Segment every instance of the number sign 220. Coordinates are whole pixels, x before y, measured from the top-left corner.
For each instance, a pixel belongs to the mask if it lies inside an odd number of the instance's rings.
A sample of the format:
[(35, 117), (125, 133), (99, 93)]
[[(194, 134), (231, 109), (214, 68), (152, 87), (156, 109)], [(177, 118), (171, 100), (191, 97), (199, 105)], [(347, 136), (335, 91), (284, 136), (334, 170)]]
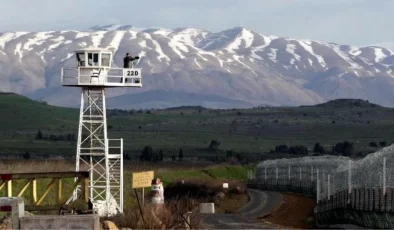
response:
[(139, 71), (135, 70), (127, 70), (126, 72), (126, 76), (138, 76), (139, 75)]

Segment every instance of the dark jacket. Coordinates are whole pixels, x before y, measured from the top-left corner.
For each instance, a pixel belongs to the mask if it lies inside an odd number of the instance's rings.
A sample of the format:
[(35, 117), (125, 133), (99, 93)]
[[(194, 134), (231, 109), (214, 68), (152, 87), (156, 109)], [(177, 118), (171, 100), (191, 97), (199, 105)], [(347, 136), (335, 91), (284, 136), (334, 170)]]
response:
[(130, 64), (129, 64), (130, 62), (136, 60), (137, 58), (135, 57), (127, 56), (123, 58), (124, 63), (123, 68), (130, 68)]

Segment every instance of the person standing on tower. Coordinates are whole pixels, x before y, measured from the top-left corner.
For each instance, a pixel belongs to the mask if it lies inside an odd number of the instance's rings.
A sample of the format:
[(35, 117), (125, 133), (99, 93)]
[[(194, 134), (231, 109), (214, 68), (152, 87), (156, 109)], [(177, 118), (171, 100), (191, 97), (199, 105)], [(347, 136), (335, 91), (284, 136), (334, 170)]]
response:
[(134, 57), (131, 56), (130, 53), (126, 53), (126, 55), (123, 60), (124, 62), (123, 68), (130, 68), (130, 62), (136, 60), (140, 58), (138, 56)]
[[(136, 60), (140, 58), (138, 56), (134, 57), (131, 56), (130, 53), (126, 53), (126, 55), (123, 60), (124, 64), (123, 62), (123, 68), (131, 68), (130, 66), (130, 62)], [(120, 83), (123, 83), (123, 78), (122, 78)], [(127, 79), (125, 81), (127, 84)]]

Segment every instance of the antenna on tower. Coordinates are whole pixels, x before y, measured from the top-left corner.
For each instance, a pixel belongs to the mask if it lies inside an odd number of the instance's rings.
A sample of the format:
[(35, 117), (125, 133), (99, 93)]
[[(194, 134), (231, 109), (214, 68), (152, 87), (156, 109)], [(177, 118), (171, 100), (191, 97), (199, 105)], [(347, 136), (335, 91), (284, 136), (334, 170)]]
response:
[[(76, 63), (74, 67), (61, 69), (61, 82), (62, 86), (71, 87), (77, 87), (81, 88), (81, 98), (79, 119), (78, 136), (76, 155), (76, 171), (84, 170), (88, 169), (90, 177), (89, 184), (89, 197), (90, 201), (93, 205), (93, 210), (101, 216), (112, 216), (123, 212), (123, 139), (109, 139), (107, 133), (106, 98), (105, 93), (107, 88), (128, 87), (142, 87), (142, 76), (140, 68), (135, 68), (135, 63), (131, 64), (131, 68), (124, 68), (110, 67), (113, 60), (113, 53), (110, 49), (94, 48), (86, 48), (75, 51)], [(73, 201), (77, 199), (80, 190), (78, 187), (68, 201)]]

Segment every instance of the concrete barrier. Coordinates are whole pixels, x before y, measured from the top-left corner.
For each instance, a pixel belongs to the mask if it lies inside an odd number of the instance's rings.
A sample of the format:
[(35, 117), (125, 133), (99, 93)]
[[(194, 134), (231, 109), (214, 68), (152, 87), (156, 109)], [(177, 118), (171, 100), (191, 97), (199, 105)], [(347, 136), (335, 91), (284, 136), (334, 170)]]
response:
[(215, 208), (214, 203), (200, 203), (199, 209), (200, 207), (200, 213), (215, 213)]
[(19, 223), (20, 217), (23, 217), (25, 212), (24, 206), (24, 202), (23, 198), (13, 197), (1, 197), (0, 200), (0, 211), (6, 212), (10, 212), (11, 214), (12, 228), (15, 229), (19, 229)]
[(96, 213), (92, 215), (63, 215), (65, 216), (57, 215), (48, 215), (30, 216), (20, 217), (20, 229), (22, 230), (51, 229), (55, 230), (56, 229), (90, 229), (88, 230), (97, 229), (101, 229), (100, 224), (99, 217)]

